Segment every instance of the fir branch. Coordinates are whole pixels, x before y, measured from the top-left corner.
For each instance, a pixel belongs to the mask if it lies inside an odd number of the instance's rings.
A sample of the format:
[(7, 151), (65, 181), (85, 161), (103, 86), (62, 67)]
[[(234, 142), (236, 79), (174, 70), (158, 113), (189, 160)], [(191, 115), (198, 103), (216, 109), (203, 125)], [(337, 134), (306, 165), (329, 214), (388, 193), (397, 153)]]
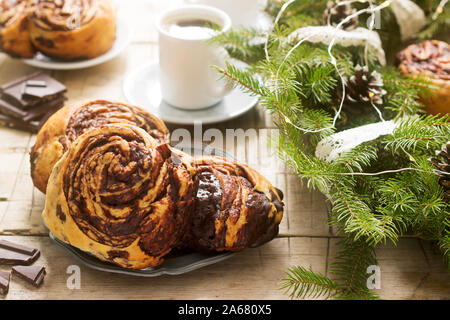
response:
[(281, 285), (280, 289), (284, 290), (287, 295), (292, 299), (301, 299), (310, 298), (314, 299), (320, 297), (327, 299), (335, 296), (342, 291), (338, 283), (319, 273), (316, 273), (303, 267), (295, 266), (290, 268), (285, 272), (287, 277), (281, 279)]
[(231, 57), (250, 63), (254, 63), (263, 59), (264, 58), (263, 45), (266, 35), (262, 31), (252, 28), (242, 28), (233, 29), (225, 33), (222, 33), (214, 37), (210, 41), (210, 43), (219, 45), (225, 48), (229, 53)]
[(383, 215), (373, 212), (366, 202), (362, 199), (345, 183), (345, 179), (341, 179), (341, 182), (335, 184), (331, 190), (330, 196), (333, 207), (331, 212), (332, 214), (332, 222), (340, 228), (346, 233), (352, 235), (355, 240), (364, 239), (368, 245), (375, 245), (388, 239), (394, 242), (398, 241), (398, 231), (394, 220), (391, 216)]
[(443, 237), (439, 240), (439, 245), (444, 255), (444, 258), (447, 263), (448, 268), (450, 271), (450, 210), (448, 211), (447, 212), (446, 217), (443, 223), (445, 229)]
[(367, 268), (371, 265), (377, 265), (377, 263), (374, 246), (368, 246), (365, 241), (357, 241), (347, 238), (343, 238), (338, 244), (342, 249), (337, 255), (334, 262), (330, 265), (330, 271), (332, 274), (341, 285), (342, 291), (336, 298), (341, 299), (366, 299), (370, 300), (375, 299), (379, 299), (377, 295), (370, 291), (367, 287)]
[(337, 245), (341, 248), (330, 268), (331, 278), (300, 266), (294, 266), (285, 271), (286, 277), (281, 279), (281, 288), (292, 299), (301, 299), (310, 298), (315, 299), (321, 297), (327, 299), (331, 298), (342, 299), (366, 299), (368, 300), (379, 299), (379, 297), (367, 288), (367, 268), (371, 265), (376, 265), (375, 248), (368, 246), (363, 242), (355, 242), (347, 238), (340, 241)]
[(440, 117), (436, 116), (424, 116), (413, 119), (408, 119), (400, 124), (391, 135), (385, 137), (386, 148), (391, 150), (394, 154), (400, 150), (409, 151), (411, 152), (420, 150), (424, 152), (427, 150), (439, 149), (450, 138), (450, 116), (448, 114)]
[(246, 92), (252, 95), (259, 96), (269, 96), (270, 92), (263, 86), (258, 78), (253, 76), (249, 72), (242, 70), (235, 66), (227, 62), (226, 66), (226, 70), (219, 67), (215, 66), (214, 67), (221, 75), (229, 80), (230, 84), (234, 85), (239, 87)]
[[(321, 295), (337, 299), (378, 298), (365, 286), (367, 265), (376, 264), (374, 245), (388, 241), (396, 243), (401, 235), (408, 233), (418, 235), (424, 239), (438, 242), (445, 256), (450, 257), (450, 231), (449, 204), (443, 200), (443, 190), (433, 169), (428, 160), (441, 145), (450, 140), (450, 116), (416, 116), (424, 111), (421, 100), (435, 89), (427, 79), (419, 77), (414, 78), (403, 75), (395, 67), (382, 67), (374, 56), (369, 55), (366, 60), (362, 47), (343, 47), (336, 45), (333, 51), (340, 74), (348, 78), (354, 74), (354, 65), (368, 63), (369, 69), (381, 73), (386, 92), (380, 109), (385, 120), (394, 119), (400, 123), (392, 134), (363, 144), (344, 154), (331, 164), (314, 157), (318, 141), (338, 130), (377, 121), (372, 114), (344, 117), (350, 113), (346, 105), (338, 118), (332, 118), (340, 101), (336, 90), (342, 80), (333, 65), (325, 45), (305, 42), (294, 50), (286, 38), (292, 31), (301, 26), (322, 24), (322, 16), (327, 0), (305, 0), (292, 3), (281, 18), (280, 22), (269, 35), (267, 62), (251, 41), (252, 31), (241, 30), (237, 33), (224, 36), (222, 40), (229, 51), (254, 62), (250, 70), (242, 71), (229, 65), (224, 70), (218, 69), (221, 74), (246, 92), (260, 97), (261, 105), (273, 114), (275, 123), (280, 130), (276, 148), (279, 155), (310, 188), (317, 189), (329, 196), (333, 206), (330, 223), (335, 225), (348, 236), (341, 244), (343, 248), (332, 267), (331, 274), (332, 279), (301, 267), (293, 267), (287, 271), (287, 277), (282, 280), (282, 288), (293, 298), (317, 297)], [(398, 27), (391, 9), (387, 8), (382, 15), (383, 30), (377, 30), (381, 36), (388, 60), (392, 62), (400, 44)], [(284, 1), (269, 0), (268, 12), (276, 17)], [(435, 25), (445, 22), (445, 15), (441, 15)], [(368, 3), (352, 3), (360, 9)], [(431, 14), (436, 10), (433, 5), (426, 13)], [(360, 16), (360, 25), (366, 21), (365, 16)]]
[(376, 160), (378, 156), (378, 151), (377, 147), (369, 143), (365, 143), (359, 146), (358, 146), (351, 150), (340, 155), (340, 157), (334, 162), (338, 165), (342, 166), (349, 172), (363, 172), (364, 168), (369, 166), (372, 162)]

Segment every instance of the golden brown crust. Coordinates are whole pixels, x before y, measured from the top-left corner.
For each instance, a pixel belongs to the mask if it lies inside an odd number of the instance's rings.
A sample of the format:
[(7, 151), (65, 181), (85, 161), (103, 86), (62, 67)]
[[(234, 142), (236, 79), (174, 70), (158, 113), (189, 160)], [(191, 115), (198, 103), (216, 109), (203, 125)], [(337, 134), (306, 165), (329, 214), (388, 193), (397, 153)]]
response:
[(414, 44), (409, 46), (397, 55), (397, 59), (399, 62), (399, 68), (402, 73), (416, 77), (420, 75), (428, 77), (433, 85), (438, 89), (430, 96), (422, 99), (428, 113), (435, 114), (444, 114), (450, 112), (450, 45), (443, 41), (431, 40), (427, 40), (418, 44)]
[(190, 247), (202, 251), (239, 251), (245, 248), (259, 246), (273, 239), (278, 233), (278, 227), (283, 215), (282, 192), (274, 187), (260, 174), (246, 165), (227, 159), (215, 156), (194, 158), (193, 164), (197, 171), (196, 178), (197, 189), (196, 202), (190, 231), (184, 242)]
[(27, 11), (29, 2), (26, 0), (5, 0), (0, 2), (0, 50), (9, 54), (15, 57), (26, 58), (30, 58), (35, 55), (36, 51), (31, 42), (28, 26)]
[(51, 116), (38, 133), (36, 141), (30, 153), (31, 169), (31, 175), (35, 186), (40, 190), (45, 193), (49, 176), (54, 165), (59, 160), (70, 145), (77, 137), (93, 127), (98, 127), (106, 124), (119, 123), (135, 125), (145, 130), (154, 138), (161, 143), (167, 143), (170, 141), (169, 132), (162, 120), (138, 107), (129, 105), (124, 103), (112, 102), (104, 100), (97, 100), (77, 105), (70, 105), (64, 107)]
[(191, 166), (189, 157), (185, 155), (181, 157), (166, 144), (160, 144), (142, 129), (124, 124), (114, 124), (92, 129), (79, 136), (55, 166), (50, 178), (43, 218), (50, 231), (59, 239), (82, 250), (87, 251), (104, 261), (111, 262), (125, 268), (138, 269), (157, 266), (163, 262), (163, 257), (178, 245), (189, 224), (193, 203), (195, 189), (193, 180), (194, 170)]
[(36, 0), (29, 15), (29, 27), (30, 37), (33, 44), (38, 50), (47, 55), (53, 57), (66, 60), (85, 59), (91, 59), (106, 53), (112, 46), (116, 37), (116, 17), (114, 8), (110, 0), (64, 0), (58, 1)]

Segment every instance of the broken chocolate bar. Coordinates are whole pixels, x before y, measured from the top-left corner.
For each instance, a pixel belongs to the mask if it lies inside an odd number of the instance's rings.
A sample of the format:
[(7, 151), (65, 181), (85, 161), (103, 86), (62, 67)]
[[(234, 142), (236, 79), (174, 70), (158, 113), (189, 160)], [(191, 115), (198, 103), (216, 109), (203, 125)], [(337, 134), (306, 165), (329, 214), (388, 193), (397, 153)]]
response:
[(39, 121), (36, 121), (26, 122), (21, 119), (19, 119), (12, 117), (6, 115), (0, 114), (0, 126), (4, 126), (12, 128), (29, 132), (34, 133), (38, 132), (39, 130)]
[(13, 273), (16, 274), (23, 279), (37, 287), (39, 287), (42, 283), (46, 274), (46, 272), (45, 267), (41, 266), (14, 266), (12, 269)]
[(0, 294), (5, 295), (7, 294), (9, 290), (10, 278), (11, 273), (9, 272), (4, 271), (0, 271)]
[(0, 99), (0, 112), (2, 112), (4, 114), (12, 116), (17, 118), (21, 118), (26, 116), (27, 114), (27, 112), (12, 105), (8, 102)]
[(27, 110), (26, 115), (20, 118), (25, 121), (28, 122), (32, 120), (38, 119), (43, 116), (48, 114), (48, 113), (52, 114), (58, 110), (63, 106), (65, 101), (65, 97), (60, 97), (53, 100), (38, 105)]
[[(18, 79), (3, 85), (0, 88), (2, 94), (2, 98), (12, 104), (22, 109), (27, 109), (36, 105), (44, 101), (48, 101), (62, 96), (66, 91), (66, 87), (61, 83), (42, 72), (38, 72)], [(39, 86), (35, 84), (40, 84)]]
[(31, 248), (4, 240), (0, 240), (0, 264), (10, 264), (29, 265), (36, 261), (40, 254), (39, 250)]
[(38, 250), (34, 248), (32, 248), (19, 244), (14, 243), (6, 240), (0, 240), (0, 248), (11, 250), (20, 253), (22, 253), (30, 255), (34, 255)]
[(10, 82), (0, 87), (2, 95), (0, 101), (0, 125), (9, 127), (34, 133), (38, 132), (50, 116), (64, 105), (66, 98), (64, 94), (66, 90), (65, 86), (49, 76), (41, 72), (37, 72)]

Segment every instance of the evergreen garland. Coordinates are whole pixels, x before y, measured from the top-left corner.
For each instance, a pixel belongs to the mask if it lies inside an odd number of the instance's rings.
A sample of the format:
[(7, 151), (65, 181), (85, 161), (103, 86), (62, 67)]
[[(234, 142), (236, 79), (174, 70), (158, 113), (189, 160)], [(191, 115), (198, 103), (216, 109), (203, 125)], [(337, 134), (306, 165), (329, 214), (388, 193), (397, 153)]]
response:
[[(375, 57), (361, 47), (343, 47), (335, 44), (332, 51), (337, 63), (332, 63), (327, 46), (305, 42), (285, 58), (292, 48), (286, 37), (299, 27), (322, 24), (328, 0), (304, 0), (293, 2), (280, 17), (279, 21), (269, 35), (257, 30), (238, 29), (219, 36), (214, 40), (227, 48), (230, 54), (251, 64), (251, 68), (246, 71), (239, 70), (229, 63), (225, 69), (216, 69), (234, 85), (253, 95), (259, 96), (261, 104), (274, 115), (275, 122), (280, 131), (276, 144), (279, 155), (311, 189), (316, 189), (327, 195), (332, 206), (330, 223), (338, 228), (346, 237), (339, 243), (343, 248), (332, 265), (329, 277), (304, 268), (295, 266), (286, 271), (286, 277), (281, 280), (281, 287), (291, 298), (322, 297), (341, 299), (377, 299), (377, 295), (366, 288), (367, 266), (376, 264), (375, 247), (388, 241), (396, 243), (401, 235), (411, 234), (440, 245), (445, 260), (450, 261), (450, 204), (444, 200), (444, 194), (434, 167), (428, 159), (450, 139), (450, 116), (423, 116), (420, 98), (430, 93), (430, 83), (424, 78), (411, 79), (390, 66), (382, 67)], [(400, 123), (393, 133), (360, 145), (331, 162), (322, 161), (314, 155), (318, 142), (338, 131), (380, 121), (379, 110), (386, 121), (392, 119)], [(335, 118), (342, 102), (339, 93), (343, 78), (349, 79), (354, 76), (356, 65), (365, 65), (371, 71), (381, 74), (385, 94), (379, 109), (369, 108), (356, 117), (352, 113), (352, 108), (345, 97), (339, 117)], [(417, 38), (430, 38), (448, 31), (448, 7), (444, 8), (439, 16), (432, 18), (440, 1), (416, 1), (427, 12), (429, 23)], [(266, 10), (273, 18), (277, 16), (285, 1), (270, 0)], [(385, 48), (394, 42), (398, 45), (399, 39), (390, 39), (387, 32), (381, 28), (380, 33)], [(382, 14), (385, 26), (396, 25), (389, 7)], [(368, 4), (357, 0), (358, 9)], [(265, 40), (268, 35), (268, 40), (266, 60)], [(394, 45), (390, 53), (395, 54), (397, 49)], [(376, 5), (383, 1), (371, 1)]]

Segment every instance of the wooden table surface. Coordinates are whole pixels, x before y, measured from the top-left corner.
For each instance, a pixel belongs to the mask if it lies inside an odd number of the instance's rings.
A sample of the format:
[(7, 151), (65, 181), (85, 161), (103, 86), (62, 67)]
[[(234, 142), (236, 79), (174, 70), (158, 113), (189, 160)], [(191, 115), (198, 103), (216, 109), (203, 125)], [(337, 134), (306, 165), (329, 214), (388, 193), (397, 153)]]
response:
[[(13, 276), (7, 299), (289, 299), (279, 288), (279, 282), (285, 269), (294, 265), (301, 265), (326, 274), (337, 248), (336, 244), (339, 239), (328, 226), (327, 206), (323, 196), (317, 192), (310, 192), (273, 152), (267, 144), (268, 137), (277, 132), (269, 115), (259, 106), (237, 119), (204, 128), (219, 128), (224, 134), (226, 129), (258, 129), (244, 141), (235, 141), (223, 147), (229, 152), (258, 170), (285, 193), (286, 210), (280, 229), (280, 235), (268, 244), (256, 249), (248, 249), (223, 262), (179, 276), (163, 276), (155, 278), (141, 278), (130, 276), (111, 274), (93, 270), (79, 263), (66, 251), (52, 242), (42, 224), (41, 215), (46, 197), (32, 186), (28, 151), (34, 143), (35, 136), (17, 130), (0, 128), (0, 238), (39, 248), (42, 254), (36, 264), (46, 265), (48, 274), (42, 287), (36, 289)], [(127, 73), (158, 57), (157, 35), (154, 25), (155, 17), (167, 7), (178, 5), (181, 1), (129, 0), (121, 2), (120, 13), (129, 19), (130, 25), (134, 28), (132, 44), (118, 57), (104, 64), (83, 70), (48, 72), (67, 86), (69, 102), (97, 98), (125, 101), (122, 91), (122, 82)], [(381, 273), (381, 289), (375, 291), (384, 299), (450, 299), (450, 276), (438, 251), (427, 243), (415, 238), (402, 238), (396, 246), (390, 243), (379, 247), (377, 252)], [(30, 73), (36, 70), (19, 61), (0, 54), (0, 84)], [(68, 275), (67, 267), (78, 264), (81, 269), (81, 289), (71, 290), (67, 286)], [(0, 266), (0, 270), (10, 270), (9, 266)], [(172, 130), (180, 127), (170, 126)]]

